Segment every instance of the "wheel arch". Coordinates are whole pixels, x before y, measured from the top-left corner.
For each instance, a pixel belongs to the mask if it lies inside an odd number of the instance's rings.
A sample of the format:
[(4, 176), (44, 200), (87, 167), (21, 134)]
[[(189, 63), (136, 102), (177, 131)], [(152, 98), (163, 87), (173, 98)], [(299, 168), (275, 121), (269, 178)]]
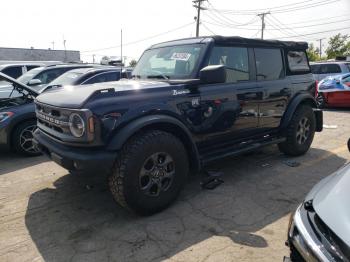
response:
[(322, 131), (323, 125), (323, 117), (322, 110), (319, 109), (315, 100), (315, 98), (308, 93), (300, 93), (294, 97), (287, 108), (286, 112), (285, 112), (281, 122), (280, 129), (283, 131), (285, 131), (289, 124), (295, 112), (300, 105), (309, 105), (313, 110), (315, 115), (316, 121), (316, 131), (318, 132)]
[(107, 149), (112, 151), (116, 151), (121, 149), (124, 144), (132, 137), (141, 132), (148, 130), (161, 130), (170, 133), (181, 140), (187, 151), (191, 170), (196, 173), (200, 170), (201, 166), (198, 150), (190, 132), (183, 123), (176, 118), (164, 115), (153, 115), (142, 117), (133, 121), (124, 127), (112, 137), (108, 144)]

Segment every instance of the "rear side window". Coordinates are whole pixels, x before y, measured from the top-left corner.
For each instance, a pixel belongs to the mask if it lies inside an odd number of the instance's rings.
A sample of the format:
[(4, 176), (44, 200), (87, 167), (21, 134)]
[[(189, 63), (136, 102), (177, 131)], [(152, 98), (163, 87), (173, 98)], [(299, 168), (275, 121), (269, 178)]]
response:
[(6, 68), (1, 72), (15, 79), (22, 75), (23, 74), (22, 71), (22, 66), (17, 66), (13, 67), (10, 67)]
[(29, 71), (35, 68), (39, 67), (39, 65), (29, 65), (31, 66), (27, 65), (26, 67), (28, 72)]
[(275, 80), (283, 78), (285, 76), (283, 63), (281, 51), (280, 49), (257, 48), (254, 49), (255, 55), (257, 75), (257, 80)]
[(287, 55), (288, 61), (288, 65), (291, 72), (302, 72), (306, 71), (309, 72), (310, 70), (307, 58), (306, 53), (302, 51), (289, 51)]
[(350, 73), (350, 63), (346, 63), (345, 65), (346, 65)]
[(226, 69), (226, 83), (232, 83), (249, 80), (249, 71), (248, 52), (247, 48), (237, 47), (223, 47), (215, 46), (212, 51), (209, 62), (209, 65), (225, 65)]
[(339, 65), (337, 64), (313, 64), (315, 65), (311, 65), (311, 70), (313, 74), (332, 74), (341, 73), (341, 69)]

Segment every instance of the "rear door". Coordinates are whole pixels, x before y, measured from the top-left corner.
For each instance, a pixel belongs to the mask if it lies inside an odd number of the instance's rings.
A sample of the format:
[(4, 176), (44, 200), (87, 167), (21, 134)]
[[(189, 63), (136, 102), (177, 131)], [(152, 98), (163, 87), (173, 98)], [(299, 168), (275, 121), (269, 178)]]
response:
[(259, 105), (259, 129), (265, 129), (267, 130), (276, 128), (280, 125), (281, 119), (286, 109), (291, 93), (290, 81), (286, 77), (286, 72), (284, 64), (283, 53), (281, 49), (277, 48), (254, 48), (256, 70), (257, 82), (257, 87), (262, 93)]

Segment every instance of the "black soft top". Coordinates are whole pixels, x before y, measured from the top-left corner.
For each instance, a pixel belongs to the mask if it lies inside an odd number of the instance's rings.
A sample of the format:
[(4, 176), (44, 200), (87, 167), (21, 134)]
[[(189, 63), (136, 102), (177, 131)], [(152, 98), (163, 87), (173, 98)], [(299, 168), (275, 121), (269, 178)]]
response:
[(306, 42), (287, 41), (273, 40), (265, 40), (253, 38), (247, 38), (236, 36), (221, 36), (217, 35), (215, 36), (200, 37), (192, 38), (188, 38), (171, 41), (166, 42), (158, 44), (151, 46), (151, 48), (156, 48), (174, 45), (189, 44), (195, 44), (209, 42), (214, 42), (218, 44), (230, 44), (250, 46), (272, 47), (276, 47), (283, 48), (290, 50), (306, 50), (308, 47), (308, 43)]

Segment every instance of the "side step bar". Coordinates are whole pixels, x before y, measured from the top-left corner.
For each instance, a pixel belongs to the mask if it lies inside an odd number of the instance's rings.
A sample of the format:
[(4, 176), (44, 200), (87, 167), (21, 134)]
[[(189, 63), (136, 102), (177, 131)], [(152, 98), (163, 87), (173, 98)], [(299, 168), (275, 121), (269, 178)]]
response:
[(201, 161), (203, 166), (204, 166), (214, 161), (222, 158), (234, 156), (239, 155), (243, 153), (250, 152), (267, 145), (276, 144), (283, 142), (287, 139), (286, 138), (276, 137), (269, 137), (269, 138), (251, 142), (252, 143), (244, 142), (240, 143), (228, 148), (221, 148), (221, 150), (216, 150), (209, 153), (205, 153), (201, 155)]

